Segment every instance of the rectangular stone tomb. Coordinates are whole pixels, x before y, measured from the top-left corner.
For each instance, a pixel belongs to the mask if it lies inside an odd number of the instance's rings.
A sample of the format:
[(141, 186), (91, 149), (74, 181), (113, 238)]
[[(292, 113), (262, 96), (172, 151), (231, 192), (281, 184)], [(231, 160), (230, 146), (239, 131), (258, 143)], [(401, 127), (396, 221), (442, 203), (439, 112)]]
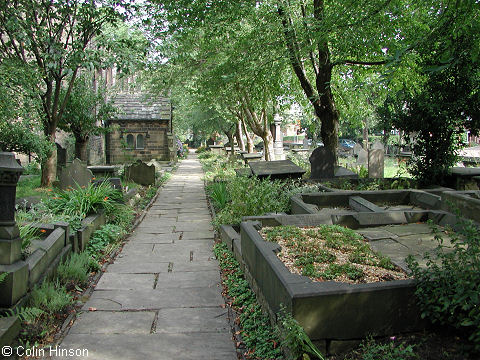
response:
[(250, 162), (249, 165), (251, 169), (253, 174), (260, 178), (265, 178), (270, 177), (272, 180), (276, 179), (301, 178), (306, 171), (289, 160), (280, 160), (276, 161), (264, 161)]
[[(412, 279), (352, 284), (334, 281), (315, 282), (306, 277), (292, 273), (276, 255), (282, 249), (277, 243), (264, 241), (259, 231), (265, 224), (269, 226), (282, 225), (313, 226), (323, 224), (337, 224), (345, 226), (352, 222), (341, 216), (324, 217), (317, 215), (297, 215), (256, 217), (260, 221), (243, 221), (240, 227), (241, 256), (244, 262), (247, 276), (258, 296), (268, 308), (270, 314), (277, 314), (283, 304), (286, 308), (305, 330), (310, 338), (328, 352), (334, 352), (332, 343), (361, 339), (373, 334), (377, 336), (385, 336), (422, 329), (425, 325), (420, 316), (420, 312), (415, 301), (415, 283)], [(404, 268), (404, 258), (410, 253), (421, 258), (424, 250), (428, 251), (436, 247), (430, 227), (426, 224), (406, 223), (399, 225), (387, 226), (381, 221), (377, 224), (370, 221), (368, 228), (356, 231), (367, 239), (374, 250), (386, 249), (385, 255), (390, 256), (393, 262)], [(423, 211), (422, 220), (432, 219), (436, 223), (448, 217), (446, 213), (441, 211)], [(368, 212), (346, 217), (371, 216)], [(399, 245), (407, 249), (397, 256)], [(304, 225), (302, 217), (312, 217)]]
[(224, 146), (222, 145), (209, 145), (209, 148), (212, 153), (221, 155), (224, 154), (225, 154)]
[(441, 204), (442, 209), (454, 212), (459, 210), (462, 215), (477, 222), (480, 222), (480, 191), (470, 190), (472, 191), (446, 191), (441, 194), (442, 206)]
[(291, 197), (292, 214), (312, 214), (325, 212), (330, 208), (342, 208), (346, 211), (364, 211), (377, 212), (397, 210), (402, 210), (441, 209), (441, 198), (437, 195), (419, 190), (410, 190), (390, 190), (368, 191), (339, 191), (316, 193), (299, 194)]
[(244, 159), (245, 164), (248, 164), (249, 162), (258, 161), (262, 160), (263, 156), (261, 153), (244, 153), (242, 154), (241, 154), (243, 161)]

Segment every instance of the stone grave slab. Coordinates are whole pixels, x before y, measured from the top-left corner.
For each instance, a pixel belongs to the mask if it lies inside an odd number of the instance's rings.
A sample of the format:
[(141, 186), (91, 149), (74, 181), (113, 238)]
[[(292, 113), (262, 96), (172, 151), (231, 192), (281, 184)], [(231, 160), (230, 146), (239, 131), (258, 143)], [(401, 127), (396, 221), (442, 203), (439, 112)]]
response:
[(270, 177), (271, 180), (279, 179), (296, 178), (301, 178), (306, 171), (289, 160), (279, 160), (275, 161), (262, 161), (248, 163), (253, 174), (262, 179), (265, 178)]
[(335, 167), (335, 154), (330, 150), (325, 147), (317, 147), (312, 153), (309, 159), (311, 166), (311, 179), (332, 178), (334, 177)]
[(247, 165), (250, 162), (257, 161), (261, 161), (263, 157), (263, 155), (259, 153), (245, 153), (241, 154), (242, 158)]
[(146, 186), (155, 184), (155, 165), (148, 165), (140, 160), (137, 160), (137, 162), (131, 165), (126, 167), (125, 172), (125, 176), (127, 180), (130, 180), (138, 184)]
[(63, 169), (62, 170), (59, 176), (59, 187), (63, 190), (70, 188), (75, 188), (84, 186), (88, 186), (92, 180), (93, 176), (92, 172), (88, 169), (85, 163), (78, 159), (74, 159), (72, 163)]

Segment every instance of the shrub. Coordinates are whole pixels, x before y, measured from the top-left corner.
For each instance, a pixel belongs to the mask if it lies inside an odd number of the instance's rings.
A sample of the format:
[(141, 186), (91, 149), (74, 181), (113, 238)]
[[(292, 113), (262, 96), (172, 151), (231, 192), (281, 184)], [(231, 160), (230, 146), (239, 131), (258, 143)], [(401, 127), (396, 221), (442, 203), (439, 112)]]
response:
[(418, 359), (418, 357), (414, 352), (414, 347), (401, 342), (397, 343), (392, 341), (387, 343), (380, 343), (376, 342), (372, 339), (369, 339), (361, 343), (360, 347), (361, 359), (366, 360), (411, 360)]
[(230, 196), (227, 190), (227, 186), (225, 182), (216, 182), (209, 185), (208, 184), (207, 191), (213, 202), (213, 204), (216, 210), (220, 210), (224, 208), (230, 200)]
[(87, 282), (89, 274), (92, 270), (95, 270), (98, 266), (95, 260), (86, 252), (80, 253), (73, 253), (65, 262), (60, 264), (57, 269), (57, 276), (61, 283), (67, 286), (83, 285)]
[(83, 217), (96, 212), (101, 209), (105, 209), (107, 212), (115, 206), (115, 201), (123, 199), (120, 191), (113, 189), (109, 183), (105, 181), (99, 184), (95, 184), (91, 183), (84, 188), (78, 187), (55, 193), (53, 197), (47, 201), (47, 205), (51, 210), (52, 212), (57, 214), (61, 213), (72, 216), (79, 216)]
[(114, 244), (127, 232), (120, 225), (110, 224), (106, 224), (99, 229), (94, 232), (86, 248), (86, 252), (94, 258), (99, 259), (102, 255), (106, 253), (105, 249), (110, 245)]
[(278, 212), (287, 211), (289, 206), (289, 193), (285, 190), (286, 184), (279, 181), (270, 181), (269, 179), (261, 180), (256, 177), (234, 177), (227, 185), (227, 189), (232, 201), (226, 205), (219, 213), (214, 221), (217, 226), (224, 224), (240, 224), (242, 216), (249, 216), (262, 215), (269, 212)]
[(62, 311), (69, 305), (71, 304), (72, 300), (71, 295), (67, 293), (65, 287), (61, 286), (57, 280), (55, 283), (51, 282), (45, 281), (39, 286), (35, 286), (32, 290), (29, 303), (31, 307), (38, 308), (50, 314)]
[(272, 328), (268, 316), (262, 313), (261, 308), (256, 301), (255, 293), (251, 290), (245, 277), (232, 253), (229, 251), (224, 243), (214, 245), (214, 252), (216, 257), (223, 272), (222, 283), (225, 288), (227, 296), (232, 299), (231, 304), (234, 309), (239, 313), (238, 321), (241, 327), (241, 334), (247, 348), (249, 358), (256, 359), (281, 359), (283, 358), (280, 346), (277, 346), (279, 342), (277, 335)]
[(472, 221), (460, 219), (460, 227), (459, 234), (452, 231), (449, 232), (453, 246), (453, 251), (445, 252), (442, 238), (436, 226), (432, 225), (438, 246), (434, 256), (427, 254), (423, 255), (427, 260), (426, 268), (422, 268), (412, 257), (408, 258), (408, 264), (417, 280), (416, 294), (422, 313), (422, 318), (426, 318), (435, 323), (446, 324), (465, 331), (468, 335), (468, 340), (472, 342), (475, 351), (480, 351), (480, 236), (480, 231)]

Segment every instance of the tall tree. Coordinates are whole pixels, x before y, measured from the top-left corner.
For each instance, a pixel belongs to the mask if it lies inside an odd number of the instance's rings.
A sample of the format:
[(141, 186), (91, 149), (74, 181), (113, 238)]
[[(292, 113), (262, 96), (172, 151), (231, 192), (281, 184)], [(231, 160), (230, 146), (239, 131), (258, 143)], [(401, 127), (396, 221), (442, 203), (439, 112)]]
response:
[[(37, 89), (42, 105), (42, 121), (44, 133), (51, 143), (55, 143), (55, 133), (59, 122), (64, 114), (66, 106), (80, 67), (89, 67), (93, 69), (97, 60), (95, 48), (90, 46), (92, 40), (101, 30), (105, 24), (114, 24), (119, 18), (121, 14), (117, 11), (119, 2), (106, 0), (64, 0), (52, 1), (30, 0), (1, 0), (0, 5), (0, 59), (15, 59), (26, 65), (35, 67), (40, 74), (41, 82), (33, 84)], [(56, 179), (56, 153), (54, 149), (42, 164), (42, 185), (49, 185)]]
[(87, 161), (87, 144), (91, 135), (96, 135), (104, 133), (106, 128), (103, 124), (114, 115), (116, 111), (112, 103), (106, 100), (106, 90), (103, 86), (96, 90), (92, 86), (93, 80), (91, 75), (83, 74), (78, 78), (73, 87), (71, 94), (67, 102), (64, 113), (58, 124), (60, 129), (73, 134), (75, 138), (75, 157), (83, 161)]

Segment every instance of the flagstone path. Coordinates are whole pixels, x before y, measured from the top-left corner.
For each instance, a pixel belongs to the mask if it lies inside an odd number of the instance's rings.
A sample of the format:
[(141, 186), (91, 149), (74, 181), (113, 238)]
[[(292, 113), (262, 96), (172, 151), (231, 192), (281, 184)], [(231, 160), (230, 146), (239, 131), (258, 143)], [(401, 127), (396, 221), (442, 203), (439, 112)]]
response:
[(89, 360), (164, 359), (196, 359), (237, 359), (226, 310), (221, 306), (224, 302), (221, 292), (219, 268), (212, 252), (213, 232), (202, 178), (202, 169), (194, 154), (189, 159), (182, 161), (177, 171), (166, 184), (143, 220), (135, 230), (113, 264), (109, 265), (69, 332), (60, 345), (61, 349), (80, 351), (87, 348)]

